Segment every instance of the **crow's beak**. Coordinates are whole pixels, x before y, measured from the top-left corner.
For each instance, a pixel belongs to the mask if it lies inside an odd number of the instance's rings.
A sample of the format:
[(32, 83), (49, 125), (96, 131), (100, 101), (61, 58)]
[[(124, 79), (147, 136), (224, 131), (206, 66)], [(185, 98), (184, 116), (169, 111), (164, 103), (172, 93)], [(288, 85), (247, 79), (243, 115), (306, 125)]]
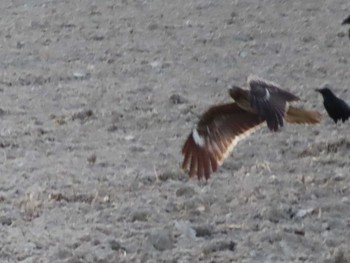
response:
[(342, 21), (342, 25), (349, 24), (350, 24), (350, 16), (349, 16), (344, 20)]
[(315, 89), (316, 92), (321, 92), (321, 89)]

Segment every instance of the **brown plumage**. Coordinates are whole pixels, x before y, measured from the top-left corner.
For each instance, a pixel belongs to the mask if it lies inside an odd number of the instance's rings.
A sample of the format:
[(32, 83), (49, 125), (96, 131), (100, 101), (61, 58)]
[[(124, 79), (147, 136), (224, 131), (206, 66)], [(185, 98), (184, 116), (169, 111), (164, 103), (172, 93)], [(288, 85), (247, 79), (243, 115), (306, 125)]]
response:
[(265, 122), (271, 131), (277, 131), (284, 126), (284, 121), (291, 123), (299, 123), (314, 124), (320, 122), (320, 114), (315, 111), (308, 111), (295, 107), (289, 106), (289, 102), (296, 101), (300, 99), (287, 91), (281, 89), (278, 85), (253, 76), (249, 76), (248, 81), (249, 91), (235, 86), (230, 89), (229, 93), (235, 102), (212, 107), (202, 115), (197, 125), (189, 135), (182, 149), (182, 153), (184, 157), (182, 168), (189, 171), (190, 178), (196, 176), (200, 179), (204, 176), (207, 180), (210, 176), (211, 172), (215, 172), (238, 142), (262, 126)]

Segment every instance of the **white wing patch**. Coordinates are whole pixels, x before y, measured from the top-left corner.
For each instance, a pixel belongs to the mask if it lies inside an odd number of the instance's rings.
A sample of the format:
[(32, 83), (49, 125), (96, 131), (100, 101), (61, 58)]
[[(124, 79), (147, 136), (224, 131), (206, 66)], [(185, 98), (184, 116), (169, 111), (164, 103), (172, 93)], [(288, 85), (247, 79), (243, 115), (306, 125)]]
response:
[(205, 143), (205, 141), (203, 137), (199, 135), (199, 134), (196, 128), (194, 128), (192, 132), (192, 136), (194, 140), (194, 141), (198, 146), (203, 147), (204, 147)]

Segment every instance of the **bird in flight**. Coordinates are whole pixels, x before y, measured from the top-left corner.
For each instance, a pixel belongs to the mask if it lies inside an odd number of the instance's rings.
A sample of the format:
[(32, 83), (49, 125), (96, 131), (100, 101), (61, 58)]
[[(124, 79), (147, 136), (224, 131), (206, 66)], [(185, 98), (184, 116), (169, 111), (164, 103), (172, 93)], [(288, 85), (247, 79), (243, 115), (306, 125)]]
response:
[(309, 111), (288, 105), (292, 102), (300, 99), (291, 93), (282, 89), (276, 84), (251, 75), (248, 79), (249, 90), (234, 86), (229, 89), (229, 94), (235, 102), (214, 106), (208, 109), (200, 118), (199, 122), (189, 135), (182, 148), (182, 153), (184, 157), (182, 167), (184, 171), (189, 171), (190, 177), (195, 177), (209, 179), (211, 173), (216, 171), (239, 141), (248, 136), (266, 123), (270, 131), (277, 131), (284, 126), (284, 122), (297, 123), (315, 124), (320, 122), (321, 116), (317, 111)]
[(329, 86), (330, 85), (325, 85), (324, 87), (320, 89), (316, 89), (316, 91), (320, 93), (323, 97), (323, 103), (326, 110), (328, 114), (334, 121), (336, 124), (340, 119), (344, 122), (350, 118), (350, 106), (343, 100), (337, 97), (332, 91)]

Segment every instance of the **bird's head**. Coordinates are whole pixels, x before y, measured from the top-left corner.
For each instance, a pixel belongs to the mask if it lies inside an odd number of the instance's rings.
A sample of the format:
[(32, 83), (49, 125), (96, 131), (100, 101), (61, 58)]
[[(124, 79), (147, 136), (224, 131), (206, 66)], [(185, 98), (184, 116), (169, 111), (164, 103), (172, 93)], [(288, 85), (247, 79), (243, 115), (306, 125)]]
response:
[(326, 84), (327, 85), (325, 85), (321, 88), (320, 89), (316, 89), (316, 91), (320, 93), (324, 96), (334, 96), (333, 92), (331, 91), (330, 86)]
[(237, 86), (234, 86), (234, 85), (229, 89), (229, 93), (232, 98), (236, 100), (240, 98), (244, 93), (244, 90), (241, 88)]
[(350, 14), (346, 19), (342, 21), (342, 25), (349, 24), (350, 24)]

